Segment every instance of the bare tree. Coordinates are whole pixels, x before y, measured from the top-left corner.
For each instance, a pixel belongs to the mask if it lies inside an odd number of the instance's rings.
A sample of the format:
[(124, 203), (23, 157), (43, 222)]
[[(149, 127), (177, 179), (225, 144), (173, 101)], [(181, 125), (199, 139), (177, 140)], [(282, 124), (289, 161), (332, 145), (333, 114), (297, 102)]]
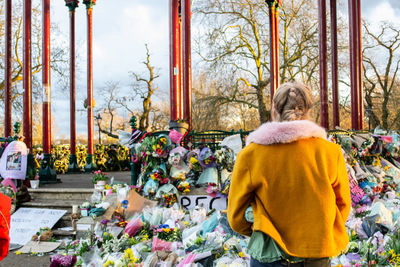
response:
[[(214, 97), (209, 95), (209, 100), (213, 99), (222, 103), (237, 103), (246, 105), (250, 108), (257, 108), (260, 122), (268, 121), (270, 116), (269, 109), (269, 25), (268, 5), (263, 1), (241, 0), (207, 0), (196, 2), (195, 13), (202, 26), (197, 43), (197, 50), (204, 63), (204, 68), (209, 70), (210, 76), (225, 82), (224, 77), (229, 77), (230, 83), (220, 84), (221, 94)], [(307, 83), (317, 84), (318, 78), (318, 32), (316, 12), (316, 7), (313, 1), (298, 0), (294, 1), (283, 1), (283, 5), (280, 10), (280, 33), (281, 63), (280, 70), (281, 82), (297, 79)]]
[[(23, 81), (23, 68), (22, 55), (23, 51), (22, 36), (23, 32), (22, 1), (15, 1), (13, 4), (13, 17), (12, 26), (14, 31), (13, 36), (13, 47), (12, 70), (12, 81), (13, 89), (12, 98), (14, 108), (20, 109), (23, 105), (20, 101), (24, 90), (18, 86)], [(41, 53), (42, 44), (41, 37), (41, 8), (38, 6), (34, 6), (32, 10), (32, 68), (33, 96), (37, 97), (41, 96), (41, 87), (36, 76), (42, 71)], [(60, 45), (52, 47), (51, 62), (52, 71), (53, 70), (63, 78), (67, 69), (68, 59), (66, 51), (69, 51)], [(4, 102), (4, 66), (5, 68), (4, 59), (5, 59), (4, 30), (5, 23), (3, 15), (0, 19), (0, 86), (0, 100)], [(2, 14), (4, 14), (4, 0), (0, 0), (0, 10)], [(57, 25), (52, 24), (52, 33), (57, 29)]]
[[(150, 52), (147, 44), (145, 44), (146, 52), (146, 59), (142, 63), (146, 66), (147, 76), (139, 74), (135, 72), (131, 72), (134, 79), (134, 82), (131, 87), (133, 92), (133, 97), (122, 97), (119, 101), (120, 105), (127, 109), (130, 113), (138, 115), (139, 121), (139, 130), (145, 131), (149, 129), (151, 121), (150, 116), (153, 110), (152, 99), (153, 94), (160, 88), (156, 85), (155, 80), (160, 77), (160, 76), (154, 66), (151, 65), (150, 58)], [(128, 105), (137, 99), (139, 96), (142, 100), (142, 109), (140, 112), (132, 108)]]
[(121, 121), (121, 117), (118, 113), (118, 109), (120, 105), (118, 101), (119, 97), (118, 93), (120, 89), (118, 82), (108, 81), (102, 89), (99, 94), (105, 102), (99, 108), (95, 110), (95, 114), (94, 118), (96, 122), (96, 125), (99, 131), (99, 143), (101, 140), (100, 133), (106, 134), (107, 136), (118, 139), (118, 134), (114, 133), (118, 130), (124, 130), (125, 123), (123, 118)]
[(395, 126), (399, 127), (400, 111), (398, 107), (400, 103), (399, 99), (400, 85), (398, 74), (400, 59), (399, 53), (400, 51), (400, 29), (392, 24), (384, 23), (377, 30), (373, 30), (372, 26), (365, 22), (363, 22), (364, 29), (363, 54), (365, 100), (367, 105), (371, 122), (373, 127), (380, 126), (385, 129), (390, 129)]

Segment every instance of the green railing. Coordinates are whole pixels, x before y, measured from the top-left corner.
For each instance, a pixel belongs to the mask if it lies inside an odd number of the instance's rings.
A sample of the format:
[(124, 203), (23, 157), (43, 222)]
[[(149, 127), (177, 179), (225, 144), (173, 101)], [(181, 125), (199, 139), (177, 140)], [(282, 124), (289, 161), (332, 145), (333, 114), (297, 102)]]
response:
[(240, 129), (239, 131), (233, 131), (235, 130), (230, 131), (214, 130), (202, 131), (198, 132), (194, 131), (189, 132), (183, 139), (183, 145), (188, 148), (199, 148), (208, 147), (214, 151), (220, 148), (220, 145), (223, 139), (230, 136), (239, 134), (244, 147), (245, 142), (245, 138), (251, 131), (244, 131)]

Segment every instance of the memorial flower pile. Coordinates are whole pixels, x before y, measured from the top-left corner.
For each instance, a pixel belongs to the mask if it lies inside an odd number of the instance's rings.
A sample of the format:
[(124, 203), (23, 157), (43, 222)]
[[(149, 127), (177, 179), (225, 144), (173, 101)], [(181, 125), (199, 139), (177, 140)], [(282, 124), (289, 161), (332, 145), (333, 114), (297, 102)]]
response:
[[(224, 232), (229, 230), (226, 217), (218, 212), (208, 212), (203, 208), (198, 207), (189, 211), (183, 211), (175, 205), (170, 208), (152, 207), (145, 207), (142, 211), (135, 213), (126, 226), (124, 232), (116, 235), (110, 232), (112, 227), (101, 228), (96, 226), (94, 232), (85, 239), (74, 241), (58, 251), (58, 255), (52, 257), (52, 261), (56, 264), (65, 259), (75, 258), (75, 266), (158, 266), (167, 264), (169, 266), (182, 266), (196, 262), (201, 263), (215, 262), (219, 266), (228, 266), (233, 262), (242, 263), (236, 266), (247, 266), (249, 259), (244, 249), (247, 243), (247, 239), (234, 236), (232, 232)], [(113, 217), (110, 221), (106, 222), (109, 226), (114, 224), (118, 221)]]
[(364, 134), (360, 135), (337, 135), (332, 140), (341, 145), (345, 153), (350, 184), (352, 203), (353, 207), (349, 218), (346, 224), (350, 238), (350, 242), (346, 251), (331, 262), (335, 266), (397, 266), (400, 262), (397, 257), (400, 250), (400, 181), (400, 163), (396, 153), (386, 153), (389, 148), (393, 151), (400, 145), (398, 135), (384, 136)]

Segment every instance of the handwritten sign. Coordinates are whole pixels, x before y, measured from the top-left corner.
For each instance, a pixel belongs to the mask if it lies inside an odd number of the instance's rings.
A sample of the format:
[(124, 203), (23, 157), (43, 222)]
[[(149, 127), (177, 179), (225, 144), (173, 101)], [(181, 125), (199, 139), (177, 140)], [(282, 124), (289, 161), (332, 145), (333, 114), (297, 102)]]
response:
[(364, 191), (361, 189), (357, 182), (357, 180), (352, 177), (350, 173), (348, 175), (350, 188), (350, 192), (352, 205), (353, 207), (358, 204), (365, 195)]
[(35, 208), (20, 208), (11, 216), (10, 229), (10, 243), (24, 245), (31, 240), (32, 236), (36, 234), (41, 228), (47, 227), (51, 229), (55, 224), (66, 212), (66, 210), (39, 209)]
[(184, 209), (192, 209), (197, 206), (204, 205), (202, 206), (209, 210), (215, 209), (218, 210), (225, 210), (227, 207), (227, 198), (225, 197), (213, 197), (206, 195), (186, 195), (182, 196), (179, 196), (179, 200), (180, 206)]
[(29, 253), (33, 252), (40, 253), (47, 253), (52, 251), (58, 248), (61, 244), (62, 243), (56, 242), (45, 242), (29, 241), (26, 245), (21, 248), (20, 251), (22, 253)]
[(0, 162), (0, 174), (3, 178), (8, 179), (8, 178), (15, 179), (25, 179), (27, 166), (27, 148), (24, 142), (18, 141), (13, 141), (7, 146), (2, 155)]

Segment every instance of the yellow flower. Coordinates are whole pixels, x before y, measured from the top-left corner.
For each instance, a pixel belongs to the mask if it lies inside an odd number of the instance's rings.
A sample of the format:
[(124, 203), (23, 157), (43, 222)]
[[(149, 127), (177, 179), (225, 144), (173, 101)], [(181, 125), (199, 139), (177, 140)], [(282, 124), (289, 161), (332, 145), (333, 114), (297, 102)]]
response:
[(195, 164), (199, 161), (195, 158), (193, 157), (192, 157), (191, 156), (190, 163)]
[(106, 190), (111, 189), (111, 188), (109, 184), (106, 184), (105, 187)]
[(104, 267), (113, 266), (114, 264), (114, 262), (110, 260), (108, 260), (104, 265)]
[(191, 191), (188, 189), (186, 189), (182, 192), (185, 193), (189, 193)]
[(182, 221), (183, 224), (188, 225), (190, 224), (186, 221)]
[(22, 252), (18, 250), (17, 252), (16, 250), (16, 255), (20, 255)]
[(34, 251), (32, 251), (31, 254), (34, 255), (37, 253)]
[(107, 236), (107, 232), (104, 232), (103, 235), (106, 236)]
[(239, 257), (244, 258), (245, 256), (243, 252), (239, 252), (238, 255)]
[(170, 233), (171, 231), (171, 229), (169, 228), (163, 228), (163, 231), (167, 233)]

